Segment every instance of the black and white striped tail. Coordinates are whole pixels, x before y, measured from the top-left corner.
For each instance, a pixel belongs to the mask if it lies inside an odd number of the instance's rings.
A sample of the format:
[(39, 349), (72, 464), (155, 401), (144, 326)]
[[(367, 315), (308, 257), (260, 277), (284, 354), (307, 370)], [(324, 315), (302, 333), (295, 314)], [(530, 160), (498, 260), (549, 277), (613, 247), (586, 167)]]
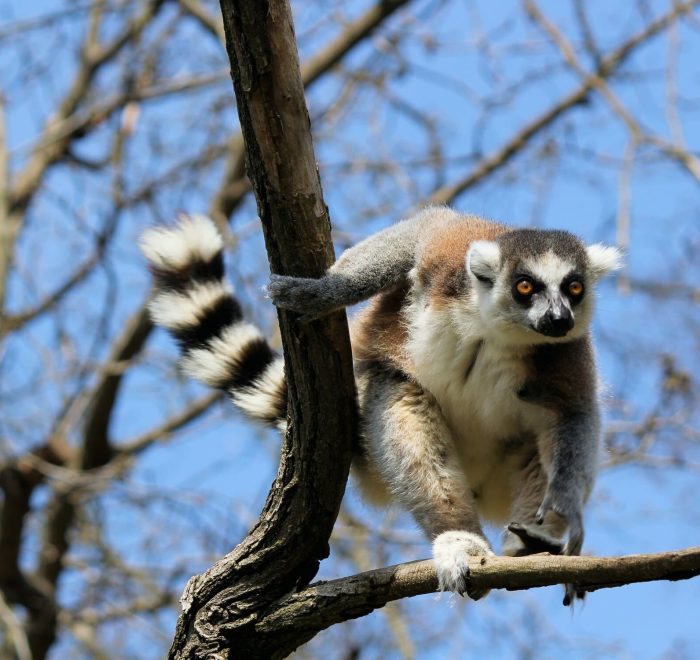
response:
[(240, 304), (234, 296), (232, 287), (224, 278), (223, 241), (212, 221), (204, 216), (181, 216), (175, 228), (158, 227), (147, 231), (141, 239), (141, 249), (150, 263), (154, 278), (155, 291), (149, 308), (153, 322), (167, 329), (177, 340), (182, 353), (181, 366), (187, 374), (209, 386), (227, 391), (238, 406), (252, 418), (279, 426), (286, 421), (287, 390), (282, 357), (275, 354), (257, 327), (243, 320)]

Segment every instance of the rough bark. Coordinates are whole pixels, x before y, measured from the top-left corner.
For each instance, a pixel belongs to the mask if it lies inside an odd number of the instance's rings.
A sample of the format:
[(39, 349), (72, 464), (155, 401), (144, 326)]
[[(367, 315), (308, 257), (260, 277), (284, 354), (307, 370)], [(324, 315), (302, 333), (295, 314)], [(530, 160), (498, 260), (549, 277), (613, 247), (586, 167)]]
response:
[[(256, 627), (260, 639), (269, 639), (269, 646), (277, 650), (269, 657), (282, 657), (319, 632), (339, 622), (363, 616), (393, 600), (435, 592), (437, 588), (437, 579), (432, 560), (423, 560), (378, 569), (331, 581), (317, 583), (279, 603)], [(470, 588), (519, 590), (572, 582), (587, 591), (655, 580), (675, 580), (691, 578), (700, 574), (700, 547), (676, 551), (616, 557), (578, 557), (539, 555), (519, 558), (497, 557), (470, 560)]]
[[(260, 642), (255, 626), (273, 602), (310, 582), (329, 550), (328, 542), (346, 484), (357, 423), (354, 401), (354, 383), (346, 319), (342, 313), (308, 325), (297, 324), (292, 314), (279, 313), (289, 390), (289, 430), (282, 446), (280, 466), (259, 521), (241, 544), (204, 574), (191, 579), (183, 595), (183, 610), (171, 651), (172, 658), (230, 657), (270, 657), (271, 649)], [(245, 142), (247, 170), (255, 192), (272, 272), (317, 277), (334, 261), (328, 213), (323, 199), (311, 139), (290, 8), (285, 0), (256, 1), (221, 0), (221, 4), (240, 121)]]

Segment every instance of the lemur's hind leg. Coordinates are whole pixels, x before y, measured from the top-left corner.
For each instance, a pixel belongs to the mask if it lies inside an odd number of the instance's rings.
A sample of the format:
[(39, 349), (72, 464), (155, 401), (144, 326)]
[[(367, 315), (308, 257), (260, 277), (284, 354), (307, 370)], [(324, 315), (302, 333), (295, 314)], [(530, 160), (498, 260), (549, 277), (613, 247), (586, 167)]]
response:
[[(547, 485), (547, 477), (537, 452), (528, 463), (516, 474), (513, 486), (515, 494), (510, 512), (511, 523), (505, 532), (502, 550), (504, 555), (515, 556), (524, 556), (541, 552), (548, 552), (552, 554), (563, 554), (565, 545), (562, 539), (567, 529), (566, 519), (549, 510), (541, 524), (537, 522), (537, 512), (545, 496)], [(564, 605), (570, 605), (575, 598), (583, 599), (586, 593), (574, 585), (566, 584), (565, 589)]]
[(538, 454), (536, 452), (514, 476), (512, 486), (514, 495), (509, 514), (509, 520), (514, 526), (513, 530), (509, 529), (505, 532), (502, 550), (503, 554), (509, 556), (522, 556), (544, 551), (559, 555), (563, 549), (562, 537), (566, 529), (566, 521), (552, 512), (547, 513), (544, 521), (541, 525), (536, 522), (536, 515), (545, 495), (547, 483), (547, 479)]
[(363, 438), (368, 455), (396, 499), (410, 512), (433, 543), (433, 556), (441, 589), (469, 594), (475, 600), (486, 593), (468, 590), (468, 557), (493, 554), (481, 528), (472, 493), (457, 460), (449, 430), (434, 398), (419, 386), (393, 370), (376, 365), (360, 377), (360, 401), (363, 423)]

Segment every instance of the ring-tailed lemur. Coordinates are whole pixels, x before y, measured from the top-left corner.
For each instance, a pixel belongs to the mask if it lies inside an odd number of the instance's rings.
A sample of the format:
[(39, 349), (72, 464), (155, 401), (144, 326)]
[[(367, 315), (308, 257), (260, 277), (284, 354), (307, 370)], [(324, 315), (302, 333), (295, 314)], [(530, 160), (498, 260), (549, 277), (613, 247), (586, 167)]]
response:
[[(324, 277), (314, 280), (273, 275), (267, 292), (277, 306), (299, 312), (305, 321), (371, 297), (354, 324), (352, 338), (362, 423), (362, 446), (353, 466), (366, 490), (397, 501), (410, 511), (432, 542), (440, 589), (464, 593), (468, 584), (468, 556), (493, 555), (479, 520), (511, 524), (504, 535), (503, 554), (512, 555), (563, 548), (562, 537), (568, 528), (567, 554), (579, 554), (583, 540), (582, 510), (596, 473), (601, 438), (596, 367), (589, 332), (596, 281), (619, 264), (618, 250), (600, 245), (586, 246), (565, 231), (517, 229), (434, 206), (377, 234), (346, 251)], [(244, 321), (231, 288), (224, 280), (222, 241), (213, 224), (203, 216), (185, 217), (175, 229), (155, 228), (145, 234), (141, 245), (154, 273), (155, 291), (150, 307), (153, 320), (169, 330), (181, 345), (183, 370), (208, 385), (229, 391), (235, 403), (252, 417), (284, 427), (286, 412), (286, 385), (282, 360), (276, 357), (257, 328)], [(576, 595), (574, 587), (567, 587), (566, 604)]]

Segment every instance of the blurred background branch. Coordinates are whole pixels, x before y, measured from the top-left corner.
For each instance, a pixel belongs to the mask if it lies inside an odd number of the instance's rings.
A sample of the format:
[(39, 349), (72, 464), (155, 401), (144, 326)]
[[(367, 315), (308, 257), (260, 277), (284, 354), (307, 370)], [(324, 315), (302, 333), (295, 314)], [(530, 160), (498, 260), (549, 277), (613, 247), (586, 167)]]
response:
[[(259, 293), (269, 273), (232, 96), (218, 4), (212, 1), (42, 0), (36, 4), (11, 0), (0, 8), (0, 584), (0, 655), (22, 657), (162, 657), (169, 644), (183, 585), (242, 540), (258, 516), (278, 464), (279, 440), (272, 434), (249, 427), (226, 403), (185, 380), (175, 369), (175, 349), (146, 319), (149, 280), (135, 243), (146, 226), (171, 221), (179, 211), (208, 212), (226, 235), (229, 270), (249, 317), (276, 337), (275, 312)], [(590, 504), (586, 550), (598, 555), (656, 552), (697, 544), (700, 443), (697, 378), (700, 342), (698, 189), (700, 26), (697, 2), (632, 2), (433, 0), (345, 2), (292, 3), (316, 154), (339, 250), (431, 200), (512, 223), (570, 229), (590, 242), (618, 240), (628, 253), (624, 277), (601, 291), (595, 331), (606, 388), (607, 466)], [(475, 606), (441, 607), (425, 596), (327, 631), (297, 653), (302, 657), (456, 657), (465, 651), (520, 657), (539, 655), (690, 657), (700, 640), (689, 615), (700, 595), (695, 581), (599, 591), (573, 621), (561, 608), (558, 589), (493, 595)], [(428, 547), (398, 511), (385, 518), (359, 502), (350, 488), (321, 575), (324, 580), (426, 555)]]

